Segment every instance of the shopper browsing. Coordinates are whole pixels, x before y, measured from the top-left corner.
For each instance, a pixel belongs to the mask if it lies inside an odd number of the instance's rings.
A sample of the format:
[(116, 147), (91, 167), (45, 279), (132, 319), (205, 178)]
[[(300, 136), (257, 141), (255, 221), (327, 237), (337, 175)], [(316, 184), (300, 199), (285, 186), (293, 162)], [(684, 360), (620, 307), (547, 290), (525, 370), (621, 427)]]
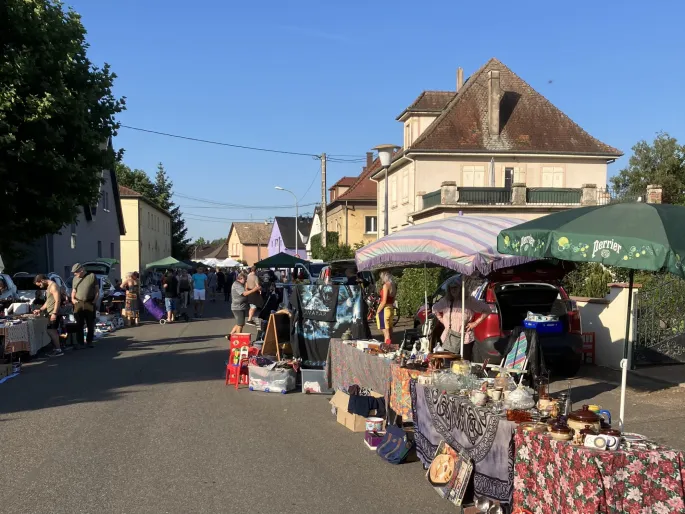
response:
[(46, 289), (46, 298), (45, 302), (41, 308), (34, 311), (34, 315), (38, 315), (44, 313), (50, 318), (47, 327), (47, 333), (51, 340), (54, 346), (54, 350), (48, 355), (52, 357), (58, 357), (63, 355), (60, 345), (58, 329), (59, 323), (58, 311), (61, 303), (61, 297), (60, 290), (57, 284), (40, 273), (35, 279), (35, 285), (42, 289)]
[(249, 312), (247, 322), (248, 324), (257, 325), (253, 318), (256, 312), (257, 308), (261, 308), (261, 295), (260, 297), (261, 289), (260, 281), (256, 271), (256, 266), (252, 266), (245, 283), (245, 288), (250, 291), (251, 298), (249, 298)]
[(240, 273), (237, 277), (231, 288), (231, 309), (236, 322), (230, 333), (233, 334), (242, 332), (245, 324), (245, 319), (248, 309), (249, 303), (247, 297), (255, 291), (253, 290), (246, 289), (246, 285), (247, 277), (244, 273)]
[(195, 316), (201, 319), (203, 312), (208, 282), (208, 278), (204, 271), (204, 267), (198, 267), (196, 273), (192, 275), (193, 286), (194, 288), (193, 295)]
[(189, 306), (190, 288), (191, 278), (186, 270), (182, 270), (181, 274), (179, 278), (179, 293), (181, 304), (181, 309), (185, 309)]
[(174, 275), (172, 271), (168, 271), (162, 281), (164, 294), (166, 313), (167, 311), (167, 322), (172, 323), (175, 319), (176, 301), (179, 291), (179, 284), (178, 280)]
[(74, 348), (79, 349), (84, 347), (84, 326), (87, 330), (86, 343), (89, 348), (94, 348), (93, 342), (95, 325), (96, 306), (99, 295), (99, 287), (97, 279), (95, 275), (86, 271), (78, 262), (72, 266), (72, 272), (75, 276), (71, 295), (71, 300), (74, 305), (74, 314), (77, 324), (77, 344)]

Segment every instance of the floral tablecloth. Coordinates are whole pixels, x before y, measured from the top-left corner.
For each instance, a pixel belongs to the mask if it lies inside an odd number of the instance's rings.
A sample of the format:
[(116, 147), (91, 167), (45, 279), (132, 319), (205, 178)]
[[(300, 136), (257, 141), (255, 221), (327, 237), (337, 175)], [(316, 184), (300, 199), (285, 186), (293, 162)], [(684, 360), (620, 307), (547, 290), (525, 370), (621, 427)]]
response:
[(362, 351), (344, 342), (340, 339), (331, 339), (326, 367), (330, 386), (336, 390), (347, 390), (348, 386), (355, 385), (373, 390), (377, 393), (387, 397), (391, 376), (391, 361)]
[(399, 364), (392, 362), (391, 368), (390, 407), (401, 417), (403, 421), (411, 422), (413, 418), (412, 411), (412, 405), (410, 387), (410, 380), (415, 379), (422, 375), (427, 375), (427, 372), (402, 368)]
[(636, 513), (672, 514), (685, 512), (685, 465), (683, 452), (665, 449), (650, 451), (600, 451), (553, 440), (546, 436), (533, 433), (525, 433), (519, 430), (515, 435), (516, 447), (513, 506), (527, 509), (537, 514)]
[(3, 336), (4, 340), (4, 353), (25, 352), (30, 351), (28, 323), (22, 322), (23, 323), (8, 325), (0, 327), (0, 336)]

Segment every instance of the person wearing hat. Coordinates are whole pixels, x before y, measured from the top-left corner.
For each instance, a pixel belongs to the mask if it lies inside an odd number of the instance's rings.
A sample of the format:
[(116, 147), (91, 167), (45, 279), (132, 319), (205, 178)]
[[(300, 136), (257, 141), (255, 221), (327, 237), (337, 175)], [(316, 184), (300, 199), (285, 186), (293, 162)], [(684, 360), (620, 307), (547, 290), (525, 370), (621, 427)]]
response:
[(74, 306), (74, 314), (77, 324), (77, 343), (76, 348), (83, 348), (84, 338), (84, 326), (87, 330), (86, 343), (89, 348), (94, 348), (93, 341), (95, 325), (96, 307), (99, 294), (99, 288), (98, 281), (95, 275), (86, 271), (81, 264), (77, 263), (72, 266), (72, 272), (74, 275), (73, 285), (71, 295), (71, 300)]

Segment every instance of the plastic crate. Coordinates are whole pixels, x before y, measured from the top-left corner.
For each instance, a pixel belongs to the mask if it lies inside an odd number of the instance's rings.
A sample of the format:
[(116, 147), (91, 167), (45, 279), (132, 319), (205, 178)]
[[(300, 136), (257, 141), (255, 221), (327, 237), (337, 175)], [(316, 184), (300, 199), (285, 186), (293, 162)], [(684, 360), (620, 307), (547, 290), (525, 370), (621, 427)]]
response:
[(334, 394), (334, 389), (328, 387), (328, 383), (325, 370), (315, 369), (301, 369), (302, 391), (303, 393), (312, 394)]
[(275, 392), (284, 394), (289, 391), (294, 390), (296, 386), (296, 373), (291, 369), (278, 369), (270, 370), (258, 366), (248, 365), (249, 381), (249, 391)]
[(563, 332), (563, 324), (561, 320), (553, 321), (534, 321), (524, 320), (524, 328), (536, 330), (539, 334), (552, 333), (559, 333)]

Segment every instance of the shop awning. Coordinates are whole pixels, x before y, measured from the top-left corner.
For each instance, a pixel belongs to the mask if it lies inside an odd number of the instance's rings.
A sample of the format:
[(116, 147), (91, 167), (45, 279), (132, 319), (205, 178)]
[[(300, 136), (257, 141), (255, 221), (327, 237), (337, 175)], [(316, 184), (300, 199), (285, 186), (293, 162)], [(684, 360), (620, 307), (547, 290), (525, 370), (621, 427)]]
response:
[(255, 266), (258, 268), (293, 268), (297, 264), (306, 264), (309, 262), (295, 256), (282, 252), (279, 253), (256, 263)]
[(190, 269), (190, 266), (170, 256), (163, 259), (153, 262), (147, 264), (146, 269), (162, 268), (167, 269)]

